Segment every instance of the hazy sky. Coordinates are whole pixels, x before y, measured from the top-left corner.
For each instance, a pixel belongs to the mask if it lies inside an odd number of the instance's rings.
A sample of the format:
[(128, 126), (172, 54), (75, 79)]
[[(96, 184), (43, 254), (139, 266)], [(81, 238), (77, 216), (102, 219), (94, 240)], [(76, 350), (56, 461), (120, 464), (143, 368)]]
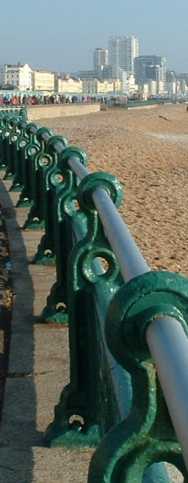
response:
[(155, 1), (149, 0), (133, 0), (133, 2), (124, 0), (69, 0), (11, 0), (7, 2), (1, 2), (1, 12), (0, 42), (1, 48), (0, 63), (27, 62), (33, 67), (39, 67), (48, 68), (60, 71), (73, 71), (92, 67), (92, 54), (95, 47), (107, 47), (109, 35), (124, 35), (135, 34), (140, 40), (141, 54), (157, 54), (167, 56), (168, 66), (182, 72), (188, 72), (188, 0), (159, 0)]

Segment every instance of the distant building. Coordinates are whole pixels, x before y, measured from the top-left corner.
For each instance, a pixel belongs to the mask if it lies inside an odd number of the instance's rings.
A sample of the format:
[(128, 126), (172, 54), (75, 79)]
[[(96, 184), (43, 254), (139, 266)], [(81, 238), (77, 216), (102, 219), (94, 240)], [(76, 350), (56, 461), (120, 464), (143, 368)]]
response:
[(188, 91), (187, 87), (187, 83), (185, 79), (180, 79), (179, 84), (180, 82), (179, 86), (180, 94), (184, 96), (185, 95), (186, 95)]
[(49, 91), (53, 92), (55, 89), (55, 74), (56, 73), (45, 70), (34, 70), (33, 73), (33, 90), (40, 91)]
[(109, 40), (109, 63), (112, 67), (113, 75), (114, 78), (120, 78), (120, 70), (123, 70), (130, 74), (134, 73), (134, 59), (139, 56), (139, 40), (135, 36), (125, 37), (111, 37)]
[(167, 70), (166, 75), (166, 82), (170, 83), (171, 82), (175, 82), (177, 77), (175, 71), (173, 71)]
[(144, 99), (146, 99), (150, 97), (158, 96), (163, 97), (167, 95), (168, 95), (168, 93), (167, 84), (162, 81), (158, 81), (150, 79), (147, 83), (143, 83), (143, 84), (139, 86), (139, 90), (142, 94)]
[(15, 65), (9, 64), (4, 64), (4, 65), (0, 67), (0, 84), (3, 86), (11, 86), (21, 91), (30, 90), (32, 89), (32, 71), (31, 67), (27, 64), (21, 64), (19, 63)]
[(181, 73), (177, 75), (178, 80), (184, 80), (188, 86), (188, 73)]
[(96, 95), (98, 90), (98, 80), (94, 78), (95, 79), (83, 79), (82, 83), (83, 87), (82, 93), (85, 95)]
[(111, 65), (109, 65), (109, 54), (108, 49), (104, 48), (96, 48), (94, 52), (93, 59), (93, 64), (95, 77), (104, 80), (113, 78)]
[(167, 93), (169, 97), (173, 97), (176, 96), (177, 92), (177, 82), (176, 80), (174, 81), (168, 81), (166, 85), (167, 87)]
[(112, 67), (112, 76), (115, 78), (119, 78), (120, 64), (120, 54), (121, 46), (120, 48), (121, 42), (121, 38), (119, 37), (111, 37), (109, 40), (109, 63)]
[(81, 80), (85, 80), (94, 79), (98, 76), (97, 75), (96, 71), (92, 70), (82, 70), (77, 72), (74, 74), (70, 74), (74, 76), (74, 75), (81, 79)]
[(139, 49), (140, 49), (139, 45), (139, 41), (136, 37), (132, 36), (129, 37), (124, 37), (126, 38), (122, 40), (122, 58), (120, 57), (121, 64), (121, 68), (129, 73), (134, 73), (134, 59), (139, 56)]
[(157, 94), (157, 82), (155, 80), (151, 80), (147, 83), (143, 84), (142, 89), (144, 94), (146, 98), (153, 96), (156, 96)]
[(108, 94), (117, 94), (122, 92), (122, 82), (118, 80), (105, 80), (103, 81), (99, 79), (87, 79), (83, 80), (83, 94), (86, 95), (104, 95), (104, 96)]
[(162, 96), (167, 95), (166, 82), (162, 81), (157, 81), (157, 95)]
[(100, 72), (104, 67), (108, 66), (108, 49), (104, 48), (96, 48), (94, 52), (93, 59), (93, 63), (94, 71), (98, 72), (97, 71), (99, 70)]
[(166, 80), (166, 58), (164, 57), (153, 55), (145, 55), (143, 56), (139, 56), (134, 59), (134, 66), (135, 72), (136, 82), (140, 84), (143, 84), (150, 80), (161, 82), (159, 81), (165, 82)]
[(82, 86), (82, 81), (79, 79), (74, 78), (70, 77), (66, 77), (68, 78), (58, 78), (57, 81), (57, 92), (60, 94), (73, 94), (78, 95), (82, 94), (83, 84)]
[(108, 79), (108, 80), (113, 78), (112, 67), (111, 65), (109, 65), (101, 67), (101, 69), (98, 69), (97, 72), (99, 78), (104, 80), (107, 79)]
[(135, 82), (135, 78), (133, 74), (131, 74), (127, 75), (125, 71), (124, 74), (122, 77), (122, 92), (128, 95), (129, 96), (136, 94), (138, 91), (138, 86)]
[(112, 67), (109, 65), (105, 66), (102, 66), (96, 70), (83, 70), (79, 71), (75, 74), (71, 74), (74, 76), (75, 75), (82, 80), (85, 80), (94, 79), (98, 78), (102, 80), (111, 79), (113, 78), (112, 71)]

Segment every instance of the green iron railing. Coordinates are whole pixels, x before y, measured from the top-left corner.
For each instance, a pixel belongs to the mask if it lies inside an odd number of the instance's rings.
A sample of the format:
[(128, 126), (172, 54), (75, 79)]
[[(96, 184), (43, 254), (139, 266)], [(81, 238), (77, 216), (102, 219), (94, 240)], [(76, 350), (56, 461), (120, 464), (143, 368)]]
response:
[[(89, 173), (86, 167), (87, 161), (86, 153), (74, 146), (69, 145), (65, 138), (55, 135), (49, 130), (28, 122), (20, 114), (0, 112), (0, 167), (5, 170), (4, 179), (12, 179), (11, 190), (21, 191), (18, 206), (31, 207), (24, 228), (34, 229), (43, 228), (45, 232), (32, 263), (54, 264), (56, 268), (56, 282), (52, 288), (40, 318), (43, 323), (53, 322), (69, 325), (70, 357), (70, 384), (63, 389), (59, 403), (56, 407), (54, 419), (45, 433), (45, 444), (52, 447), (63, 446), (97, 447), (90, 465), (88, 483), (167, 483), (169, 479), (163, 461), (174, 464), (183, 474), (187, 482), (187, 474), (180, 446), (176, 438), (174, 427), (183, 448), (184, 458), (187, 463), (187, 445), (186, 419), (188, 415), (186, 391), (188, 386), (186, 371), (188, 364), (187, 360), (188, 280), (183, 276), (167, 272), (151, 272), (116, 209), (120, 204), (122, 197), (121, 186), (115, 177), (107, 173)], [(178, 360), (184, 343), (185, 361)], [(186, 383), (178, 389), (177, 383), (181, 378)], [(177, 411), (173, 410), (179, 396)], [(168, 368), (165, 378), (163, 366)], [(166, 342), (162, 345), (165, 330)], [(169, 342), (172, 334), (175, 340)], [(155, 365), (159, 374), (157, 379)]]

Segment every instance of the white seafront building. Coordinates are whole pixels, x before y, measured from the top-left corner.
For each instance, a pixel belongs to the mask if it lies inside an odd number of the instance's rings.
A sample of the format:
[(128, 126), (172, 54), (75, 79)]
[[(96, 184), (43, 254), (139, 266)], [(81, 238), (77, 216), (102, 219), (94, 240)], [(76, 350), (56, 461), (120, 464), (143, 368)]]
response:
[(17, 64), (5, 64), (0, 67), (0, 82), (1, 86), (11, 86), (21, 91), (30, 90), (32, 89), (32, 71), (31, 67), (27, 64), (23, 64), (19, 63)]
[(56, 81), (56, 90), (58, 94), (79, 95), (77, 96), (82, 95), (83, 91), (83, 81), (77, 78), (74, 78), (70, 76), (63, 77), (65, 78), (58, 77)]

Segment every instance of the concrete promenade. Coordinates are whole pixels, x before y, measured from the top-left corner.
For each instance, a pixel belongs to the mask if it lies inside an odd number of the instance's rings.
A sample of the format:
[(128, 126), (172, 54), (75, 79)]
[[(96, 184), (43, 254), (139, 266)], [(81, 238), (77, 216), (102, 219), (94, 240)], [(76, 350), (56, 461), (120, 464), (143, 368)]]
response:
[(18, 197), (18, 193), (8, 193), (11, 182), (0, 181), (1, 201), (7, 225), (13, 269), (13, 281), (16, 297), (13, 313), (12, 328), (8, 376), (6, 385), (0, 437), (0, 483), (87, 483), (88, 464), (92, 453), (91, 450), (65, 450), (64, 448), (50, 449), (43, 447), (43, 434), (53, 417), (54, 406), (58, 401), (62, 388), (68, 381), (69, 364), (68, 343), (68, 332), (67, 328), (38, 324), (37, 319), (46, 302), (46, 298), (55, 279), (55, 268), (29, 264), (35, 252), (42, 233), (38, 231), (22, 231), (21, 228), (27, 216), (28, 210), (24, 208), (14, 208)]

